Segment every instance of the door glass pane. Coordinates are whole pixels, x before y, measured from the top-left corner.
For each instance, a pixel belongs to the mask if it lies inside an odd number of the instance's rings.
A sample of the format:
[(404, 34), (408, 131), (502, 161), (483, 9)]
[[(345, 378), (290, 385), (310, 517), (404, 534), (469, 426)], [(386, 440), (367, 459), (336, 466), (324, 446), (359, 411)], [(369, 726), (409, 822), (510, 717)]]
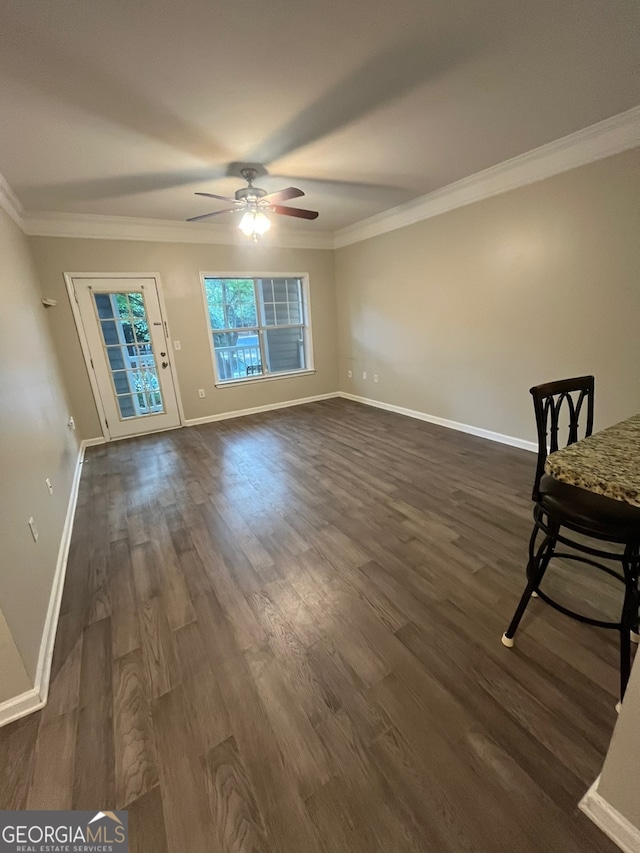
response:
[(134, 324), (133, 329), (134, 329), (135, 339), (137, 343), (141, 343), (146, 344), (150, 342), (150, 337), (148, 325), (145, 321), (141, 320), (137, 320)]
[(124, 394), (128, 393), (132, 390), (129, 385), (126, 371), (123, 370), (119, 371), (115, 371), (112, 373), (114, 385), (117, 394)]
[(118, 396), (117, 399), (121, 417), (123, 419), (135, 417), (136, 413), (134, 406), (133, 399), (131, 395), (125, 396)]
[(107, 347), (107, 356), (110, 367), (114, 370), (123, 369), (125, 368), (125, 360), (122, 347), (118, 346), (119, 347)]
[(155, 356), (150, 337), (143, 294), (135, 293), (106, 293), (94, 294), (94, 304), (99, 321), (106, 358), (111, 373), (112, 389), (122, 419), (161, 413), (165, 411), (159, 384)]
[(105, 294), (95, 294), (95, 301), (99, 319), (109, 319), (114, 317), (113, 308), (109, 295)]
[(127, 319), (131, 316), (131, 310), (130, 308), (128, 294), (119, 293), (121, 294), (115, 294), (115, 299), (117, 311), (117, 314), (120, 318)]
[(118, 332), (115, 320), (107, 320), (100, 323), (102, 334), (105, 344), (109, 345), (119, 343)]

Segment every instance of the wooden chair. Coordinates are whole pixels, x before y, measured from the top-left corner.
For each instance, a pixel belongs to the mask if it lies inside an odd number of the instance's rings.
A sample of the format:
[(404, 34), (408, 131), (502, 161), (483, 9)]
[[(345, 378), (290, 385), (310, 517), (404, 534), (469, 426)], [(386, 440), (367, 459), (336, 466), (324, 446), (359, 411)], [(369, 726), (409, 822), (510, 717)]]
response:
[[(538, 597), (564, 614), (583, 622), (600, 627), (620, 631), (620, 698), (624, 696), (631, 665), (631, 639), (638, 640), (640, 596), (638, 586), (640, 567), (640, 509), (623, 502), (601, 496), (581, 488), (563, 483), (544, 473), (546, 455), (592, 434), (594, 407), (594, 376), (585, 376), (538, 385), (530, 389), (533, 398), (537, 428), (538, 450), (536, 473), (532, 496), (534, 503), (534, 526), (529, 545), (529, 558), (526, 571), (527, 583), (510, 625), (501, 640), (505, 646), (512, 647), (518, 626), (532, 596)], [(550, 562), (556, 556), (591, 565), (621, 581), (625, 587), (620, 622), (610, 622), (583, 616), (556, 602), (539, 588)], [(566, 423), (567, 440), (564, 445), (559, 444), (560, 423)], [(597, 560), (619, 562), (623, 571), (617, 571)], [(571, 537), (570, 533), (577, 533), (594, 540), (588, 544)], [(598, 546), (600, 542), (618, 546), (617, 551)], [(572, 553), (557, 551), (558, 545), (571, 547)], [(580, 428), (580, 418), (585, 417), (584, 429)], [(544, 537), (537, 547), (537, 541), (541, 533)]]

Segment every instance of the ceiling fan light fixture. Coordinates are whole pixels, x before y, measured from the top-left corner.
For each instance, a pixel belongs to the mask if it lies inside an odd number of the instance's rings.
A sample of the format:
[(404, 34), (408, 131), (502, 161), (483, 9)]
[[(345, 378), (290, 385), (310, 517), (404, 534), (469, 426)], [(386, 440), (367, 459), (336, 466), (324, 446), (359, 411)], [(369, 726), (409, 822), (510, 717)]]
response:
[(254, 187), (253, 183), (257, 170), (251, 166), (241, 169), (242, 176), (249, 185), (236, 191), (233, 198), (207, 192), (195, 192), (196, 195), (224, 201), (233, 206), (191, 217), (187, 221), (191, 222), (205, 220), (215, 216), (239, 212), (244, 213), (238, 228), (255, 242), (271, 228), (271, 222), (265, 212), (308, 220), (315, 220), (319, 214), (315, 211), (283, 205), (281, 202), (304, 196), (304, 191), (294, 187), (289, 187), (270, 193), (259, 187)]
[(271, 228), (271, 223), (268, 217), (261, 211), (251, 210), (247, 210), (244, 214), (239, 224), (240, 230), (248, 237), (253, 237), (254, 240), (266, 233)]

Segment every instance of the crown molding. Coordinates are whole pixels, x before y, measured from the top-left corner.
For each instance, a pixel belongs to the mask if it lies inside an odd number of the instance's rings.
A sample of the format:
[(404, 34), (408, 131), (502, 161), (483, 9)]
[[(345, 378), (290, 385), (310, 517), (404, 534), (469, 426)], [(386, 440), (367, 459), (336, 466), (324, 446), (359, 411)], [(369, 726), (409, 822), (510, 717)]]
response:
[(622, 152), (640, 145), (640, 105), (598, 123), (453, 183), (419, 198), (334, 232), (334, 248), (339, 248), (395, 230), (493, 196), (521, 187)]
[(0, 206), (24, 232), (25, 229), (24, 224), (24, 213), (22, 205), (17, 197), (4, 177), (0, 173)]
[[(247, 238), (237, 230), (225, 227), (180, 221), (86, 214), (76, 214), (57, 212), (23, 212), (25, 232), (32, 236), (101, 239), (227, 245), (247, 245)], [(282, 232), (276, 229), (260, 241), (261, 248), (291, 248), (332, 249), (334, 244), (330, 232)]]
[[(377, 236), (552, 176), (622, 152), (640, 145), (640, 105), (598, 123), (453, 183), (414, 200), (333, 232), (273, 231), (260, 242), (264, 248), (335, 249)], [(209, 224), (143, 218), (55, 212), (32, 212), (24, 210), (19, 200), (5, 179), (0, 174), (0, 205), (27, 235), (35, 236), (227, 245), (246, 245), (246, 239), (233, 229)]]

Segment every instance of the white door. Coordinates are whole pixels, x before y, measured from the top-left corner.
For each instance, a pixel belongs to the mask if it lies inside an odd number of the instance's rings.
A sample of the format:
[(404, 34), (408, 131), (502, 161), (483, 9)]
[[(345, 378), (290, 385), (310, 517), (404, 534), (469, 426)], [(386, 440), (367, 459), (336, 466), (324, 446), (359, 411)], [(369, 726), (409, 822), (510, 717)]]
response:
[(169, 357), (170, 347), (161, 311), (155, 278), (73, 278), (72, 282), (90, 362), (87, 366), (95, 378), (94, 387), (98, 408), (102, 410), (110, 438), (120, 438), (180, 426), (176, 394)]

